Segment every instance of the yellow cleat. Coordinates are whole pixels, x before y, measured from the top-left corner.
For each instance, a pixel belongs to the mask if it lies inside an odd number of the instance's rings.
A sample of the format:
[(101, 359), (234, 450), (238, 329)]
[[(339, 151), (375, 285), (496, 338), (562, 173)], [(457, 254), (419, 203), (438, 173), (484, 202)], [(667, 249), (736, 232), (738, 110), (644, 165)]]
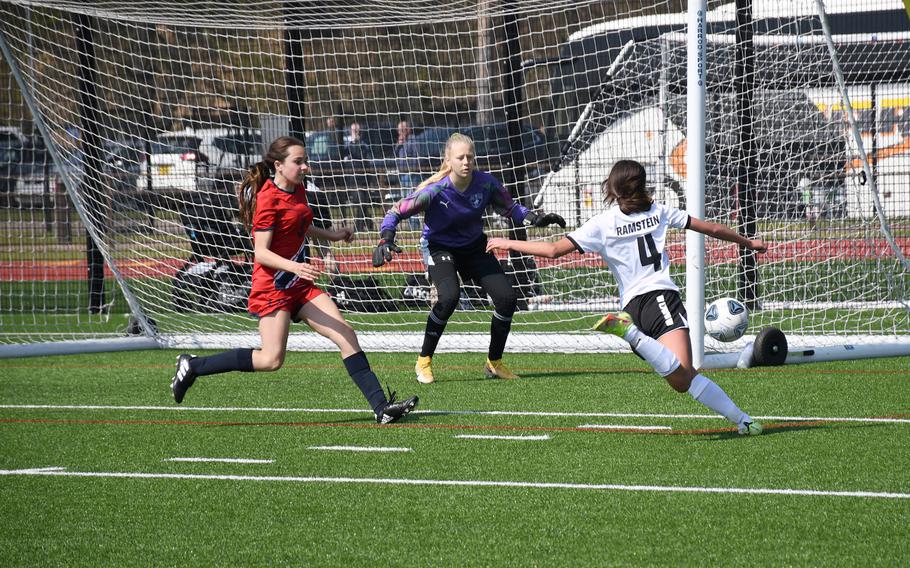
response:
[(484, 368), (485, 375), (489, 378), (493, 378), (495, 377), (503, 379), (516, 379), (521, 378), (507, 368), (501, 359), (493, 361), (487, 358)]
[(432, 368), (432, 356), (419, 356), (415, 368), (418, 381), (423, 384), (430, 384), (434, 382), (434, 378)]

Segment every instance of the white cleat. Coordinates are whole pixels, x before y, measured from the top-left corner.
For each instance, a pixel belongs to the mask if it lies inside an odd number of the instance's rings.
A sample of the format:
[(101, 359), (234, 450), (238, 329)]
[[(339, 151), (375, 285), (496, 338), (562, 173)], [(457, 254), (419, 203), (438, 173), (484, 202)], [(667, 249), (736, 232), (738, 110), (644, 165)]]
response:
[(738, 427), (738, 433), (741, 435), (759, 435), (763, 432), (763, 428), (761, 424), (756, 421), (743, 421)]

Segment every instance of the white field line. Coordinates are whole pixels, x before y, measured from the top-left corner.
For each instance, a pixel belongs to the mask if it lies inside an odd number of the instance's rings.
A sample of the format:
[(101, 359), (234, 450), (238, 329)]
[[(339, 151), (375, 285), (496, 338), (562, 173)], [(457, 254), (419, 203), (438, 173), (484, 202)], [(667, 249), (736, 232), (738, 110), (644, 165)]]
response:
[(578, 428), (587, 429), (613, 429), (632, 430), (655, 431), (671, 430), (671, 427), (667, 426), (635, 425), (624, 425), (602, 424), (585, 424), (577, 426)]
[(408, 452), (412, 449), (404, 447), (379, 447), (357, 446), (309, 446), (308, 449), (313, 450), (353, 451), (358, 452)]
[(551, 439), (550, 435), (516, 435), (512, 436), (506, 435), (484, 435), (462, 434), (453, 436), (454, 438), (467, 439), (498, 440), (538, 441), (542, 441)]
[[(147, 406), (83, 405), (49, 405), (27, 404), (16, 405), (0, 404), (0, 409), (110, 410), (135, 411), (139, 410), (152, 411), (229, 412), (288, 413), (352, 413), (373, 415), (372, 411), (365, 409), (319, 408), (236, 407)], [(504, 411), (445, 410), (434, 410), (425, 409), (412, 411), (412, 414), (439, 415), (521, 416), (552, 417), (678, 419), (699, 419), (722, 420), (719, 415), (707, 414), (666, 414), (652, 413), (566, 412)], [(878, 423), (910, 424), (910, 418), (843, 417), (795, 416), (755, 415), (752, 417), (761, 420)]]
[(165, 462), (189, 462), (212, 463), (227, 463), (250, 464), (270, 464), (275, 461), (271, 459), (230, 458), (214, 458), (192, 457), (175, 457), (161, 460)]
[(15, 470), (0, 470), (0, 477), (13, 475), (101, 478), (204, 480), (315, 483), (336, 483), (392, 485), (474, 487), (556, 489), (643, 492), (767, 495), (872, 498), (895, 499), (910, 499), (910, 493), (859, 491), (836, 491), (805, 489), (675, 486), (600, 484), (475, 480), (453, 480), (374, 478), (272, 476), (220, 475), (130, 472), (88, 472), (66, 471), (61, 468), (34, 468)]

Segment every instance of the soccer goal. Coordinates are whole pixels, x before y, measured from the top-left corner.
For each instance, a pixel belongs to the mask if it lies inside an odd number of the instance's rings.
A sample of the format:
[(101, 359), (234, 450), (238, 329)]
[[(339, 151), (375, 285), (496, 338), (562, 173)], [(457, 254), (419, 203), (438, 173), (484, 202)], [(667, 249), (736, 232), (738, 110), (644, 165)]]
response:
[[(359, 237), (351, 244), (311, 242), (311, 260), (325, 270), (318, 284), (333, 295), (367, 349), (417, 350), (434, 292), (423, 271), (419, 220), (398, 227), (403, 253), (378, 270), (369, 261), (384, 211), (438, 168), (446, 138), (457, 130), (475, 139), (480, 167), (498, 176), (520, 202), (562, 214), (574, 229), (602, 208), (600, 185), (615, 160), (628, 157), (644, 163), (657, 199), (766, 239), (771, 251), (757, 258), (725, 244), (677, 234), (669, 250), (678, 283), (684, 288), (697, 352), (728, 353), (735, 359), (761, 329), (772, 325), (785, 333), (791, 350), (848, 346), (853, 357), (869, 346), (891, 345), (884, 354), (910, 353), (910, 29), (901, 0), (794, 0), (720, 2), (540, 0), (337, 1), (103, 2), (0, 0), (0, 355), (159, 347), (214, 348), (258, 345), (255, 321), (244, 311), (251, 269), (251, 242), (235, 220), (234, 186), (272, 138), (289, 134), (305, 140), (313, 173), (308, 193), (319, 223), (354, 227)], [(511, 351), (606, 351), (627, 349), (624, 341), (587, 331), (603, 311), (620, 309), (616, 284), (598, 258), (574, 255), (547, 262), (516, 255), (500, 259), (521, 297), (508, 347)], [(491, 303), (473, 282), (465, 282), (460, 305), (440, 345), (441, 350), (483, 350), (489, 331)], [(751, 310), (747, 335), (735, 343), (701, 342), (703, 303), (722, 296), (739, 297)], [(490, 213), (486, 233), (524, 239), (553, 239), (560, 230), (515, 227)], [(290, 349), (329, 349), (333, 346), (312, 333), (291, 331)]]

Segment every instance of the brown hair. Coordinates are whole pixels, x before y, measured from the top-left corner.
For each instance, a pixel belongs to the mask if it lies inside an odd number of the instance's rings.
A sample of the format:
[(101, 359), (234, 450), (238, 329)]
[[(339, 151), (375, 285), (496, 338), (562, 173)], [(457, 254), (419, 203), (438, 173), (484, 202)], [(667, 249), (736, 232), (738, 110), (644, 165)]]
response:
[(455, 131), (448, 139), (446, 143), (443, 163), (437, 172), (419, 184), (417, 188), (418, 190), (443, 179), (451, 173), (451, 168), (447, 162), (452, 146), (456, 143), (461, 142), (469, 144), (473, 153), (474, 149), (474, 142), (469, 136)]
[(622, 211), (627, 214), (646, 211), (650, 209), (653, 203), (650, 191), (646, 188), (646, 173), (644, 168), (639, 162), (632, 160), (620, 160), (614, 164), (606, 180), (602, 183), (601, 190), (603, 194), (604, 202), (607, 206), (617, 203)]
[(262, 160), (251, 166), (241, 183), (238, 185), (237, 192), (239, 207), (239, 218), (248, 231), (251, 227), (253, 215), (255, 211), (257, 195), (265, 183), (274, 173), (274, 163), (284, 161), (289, 155), (289, 148), (295, 146), (305, 147), (305, 143), (295, 137), (283, 136), (273, 141), (263, 156)]

